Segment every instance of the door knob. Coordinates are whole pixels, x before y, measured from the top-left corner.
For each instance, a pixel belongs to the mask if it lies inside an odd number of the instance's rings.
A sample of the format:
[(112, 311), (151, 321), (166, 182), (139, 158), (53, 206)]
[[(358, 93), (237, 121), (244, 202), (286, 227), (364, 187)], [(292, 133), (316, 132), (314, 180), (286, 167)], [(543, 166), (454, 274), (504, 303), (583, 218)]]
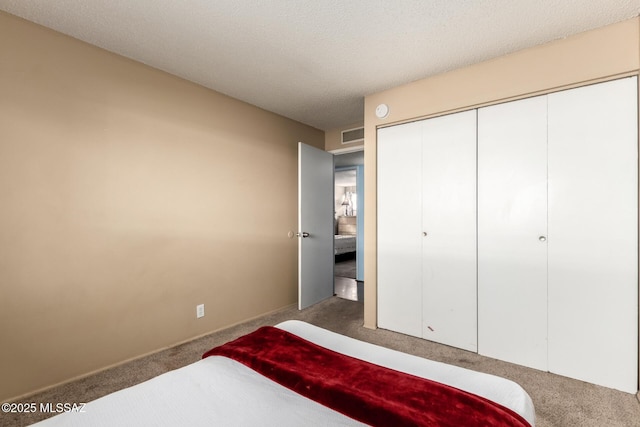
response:
[(545, 242), (546, 240), (546, 236), (539, 236), (539, 241), (541, 242)]
[(307, 232), (301, 232), (303, 233), (298, 232), (295, 234), (297, 237), (301, 237), (305, 238), (309, 237), (309, 233)]
[(427, 232), (422, 232), (422, 234), (425, 238), (427, 236)]

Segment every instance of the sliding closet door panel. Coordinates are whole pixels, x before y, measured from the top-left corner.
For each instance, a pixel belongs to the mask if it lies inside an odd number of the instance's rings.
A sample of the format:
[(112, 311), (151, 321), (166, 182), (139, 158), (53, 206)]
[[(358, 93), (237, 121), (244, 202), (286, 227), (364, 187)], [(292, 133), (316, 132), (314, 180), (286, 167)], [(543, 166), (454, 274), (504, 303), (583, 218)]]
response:
[(422, 240), (421, 227), (421, 151), (422, 123), (411, 123), (378, 130), (377, 139), (378, 165), (378, 199), (377, 203), (378, 225), (378, 326), (411, 335), (421, 337), (422, 306), (421, 251)]
[(637, 392), (638, 341), (637, 168), (637, 81), (634, 77), (557, 93), (549, 95), (549, 371), (632, 393)]
[(441, 343), (477, 352), (477, 291), (476, 268), (476, 110), (426, 120), (423, 123), (422, 191), (423, 271), (423, 337)]
[(547, 183), (547, 106), (544, 96), (478, 109), (478, 348), (480, 354), (543, 370), (547, 368), (547, 270), (546, 225), (547, 205), (546, 201)]

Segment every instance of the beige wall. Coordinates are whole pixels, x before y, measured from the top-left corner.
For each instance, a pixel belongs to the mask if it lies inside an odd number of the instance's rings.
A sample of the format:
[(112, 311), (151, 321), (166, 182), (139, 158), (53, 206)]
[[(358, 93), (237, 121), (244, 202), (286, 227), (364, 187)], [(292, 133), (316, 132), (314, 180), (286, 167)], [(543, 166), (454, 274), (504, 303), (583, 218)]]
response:
[[(419, 81), (369, 96), (365, 98), (365, 183), (366, 199), (365, 236), (365, 327), (375, 328), (377, 323), (377, 292), (376, 179), (376, 129), (381, 126), (413, 120), (549, 92), (622, 76), (637, 74), (640, 67), (640, 19), (636, 18), (581, 34), (551, 43)], [(375, 117), (375, 107), (383, 102), (391, 108), (388, 117), (382, 120)]]
[[(297, 166), (297, 141), (324, 148), (324, 133), (46, 29), (0, 12), (0, 261), (0, 402), (13, 398), (295, 303), (297, 296), (297, 240), (287, 238), (287, 230), (296, 230)], [(196, 320), (195, 306), (206, 303), (206, 317)]]
[(347, 151), (360, 149), (364, 146), (364, 142), (351, 143), (347, 144), (342, 144), (342, 138), (341, 133), (342, 131), (356, 128), (363, 127), (364, 124), (361, 122), (326, 131), (325, 136), (325, 151), (332, 151), (336, 150)]

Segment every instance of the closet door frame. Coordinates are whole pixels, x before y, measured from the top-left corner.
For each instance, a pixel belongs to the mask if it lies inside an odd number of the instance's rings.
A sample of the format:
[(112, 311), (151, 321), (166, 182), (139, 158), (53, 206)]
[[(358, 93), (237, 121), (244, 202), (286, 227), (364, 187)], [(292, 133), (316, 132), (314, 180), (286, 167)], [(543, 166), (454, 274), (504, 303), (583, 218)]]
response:
[[(638, 84), (635, 76), (477, 109), (477, 184), (477, 347), (480, 354), (634, 393), (638, 390), (639, 359), (638, 354), (639, 307), (638, 256)], [(430, 234), (429, 219), (413, 214), (421, 211), (426, 195), (414, 184), (422, 181), (418, 172), (425, 162), (421, 149), (421, 123), (413, 123), (378, 129), (378, 326), (385, 328), (446, 343), (433, 336), (428, 317), (428, 285), (415, 278), (430, 275), (424, 263), (425, 233)], [(555, 159), (557, 125), (556, 102), (573, 91), (592, 91), (604, 85), (629, 84), (623, 91), (629, 96), (621, 105), (601, 107), (601, 113), (614, 112), (604, 122), (616, 121), (623, 115), (633, 122), (627, 140), (632, 149), (621, 157), (627, 160), (623, 169), (631, 186), (608, 183), (591, 196), (602, 201), (609, 190), (624, 192), (626, 204), (613, 208), (612, 212), (624, 212), (624, 221), (608, 220), (632, 225), (621, 232), (601, 223), (596, 226), (585, 223), (582, 211), (558, 210), (558, 201), (577, 207), (571, 191), (563, 193), (559, 170), (571, 175), (573, 166)], [(484, 117), (492, 110), (545, 101), (544, 132), (537, 130), (520, 132), (523, 138), (541, 139), (542, 133), (550, 132), (544, 143), (544, 156), (539, 150), (533, 157), (546, 158), (544, 179), (533, 179), (528, 187), (511, 193), (521, 199), (499, 204), (486, 197), (487, 171), (496, 170), (486, 159), (507, 155), (509, 145), (487, 151), (482, 135), (486, 132)], [(600, 228), (590, 232), (608, 239), (625, 240), (624, 263), (621, 256), (609, 256), (614, 266), (606, 268), (612, 281), (621, 275), (625, 284), (606, 290), (586, 284), (589, 280), (566, 276), (566, 270), (579, 268), (588, 269), (615, 252), (605, 249), (595, 260), (580, 252), (590, 244), (559, 222), (561, 216), (575, 228)], [(502, 238), (487, 224), (487, 219), (505, 220), (512, 225), (518, 221), (514, 213), (532, 211), (535, 199), (547, 214), (538, 216), (545, 219), (524, 232), (509, 232), (523, 243), (511, 244), (511, 249), (499, 254), (494, 251)], [(584, 152), (591, 153), (592, 166), (573, 177), (583, 182), (593, 178), (599, 161), (607, 161), (607, 156), (585, 143), (584, 137), (597, 134), (597, 130), (586, 130), (577, 145), (566, 148), (565, 159), (577, 158)], [(491, 266), (512, 264), (508, 258), (516, 258), (516, 264), (526, 265), (530, 274), (512, 271), (495, 274)], [(597, 115), (577, 120), (590, 125), (604, 119)], [(398, 273), (399, 265), (414, 273), (408, 274)], [(515, 174), (521, 168), (512, 161), (510, 167)], [(572, 252), (576, 256), (563, 259), (562, 252)], [(545, 181), (544, 197), (540, 196), (541, 181)], [(590, 103), (584, 99), (570, 110)], [(606, 368), (600, 372), (592, 368), (597, 365)], [(584, 298), (590, 295), (594, 297), (585, 303)]]

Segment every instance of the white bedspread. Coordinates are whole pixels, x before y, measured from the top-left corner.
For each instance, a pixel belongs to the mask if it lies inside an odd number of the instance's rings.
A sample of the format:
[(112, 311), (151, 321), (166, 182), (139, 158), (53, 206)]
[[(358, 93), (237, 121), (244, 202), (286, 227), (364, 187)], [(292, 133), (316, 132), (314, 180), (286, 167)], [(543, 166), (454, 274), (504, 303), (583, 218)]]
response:
[[(36, 424), (41, 427), (68, 426), (257, 426), (358, 426), (362, 424), (299, 395), (275, 383), (237, 362), (223, 357), (213, 356), (131, 387), (111, 394), (87, 404), (83, 413), (64, 413)], [(276, 326), (310, 341), (339, 352), (401, 371), (428, 378), (467, 390), (495, 401), (519, 413), (533, 426), (535, 415), (531, 399), (521, 387), (508, 380), (421, 358), (359, 341), (298, 321), (287, 321)]]

